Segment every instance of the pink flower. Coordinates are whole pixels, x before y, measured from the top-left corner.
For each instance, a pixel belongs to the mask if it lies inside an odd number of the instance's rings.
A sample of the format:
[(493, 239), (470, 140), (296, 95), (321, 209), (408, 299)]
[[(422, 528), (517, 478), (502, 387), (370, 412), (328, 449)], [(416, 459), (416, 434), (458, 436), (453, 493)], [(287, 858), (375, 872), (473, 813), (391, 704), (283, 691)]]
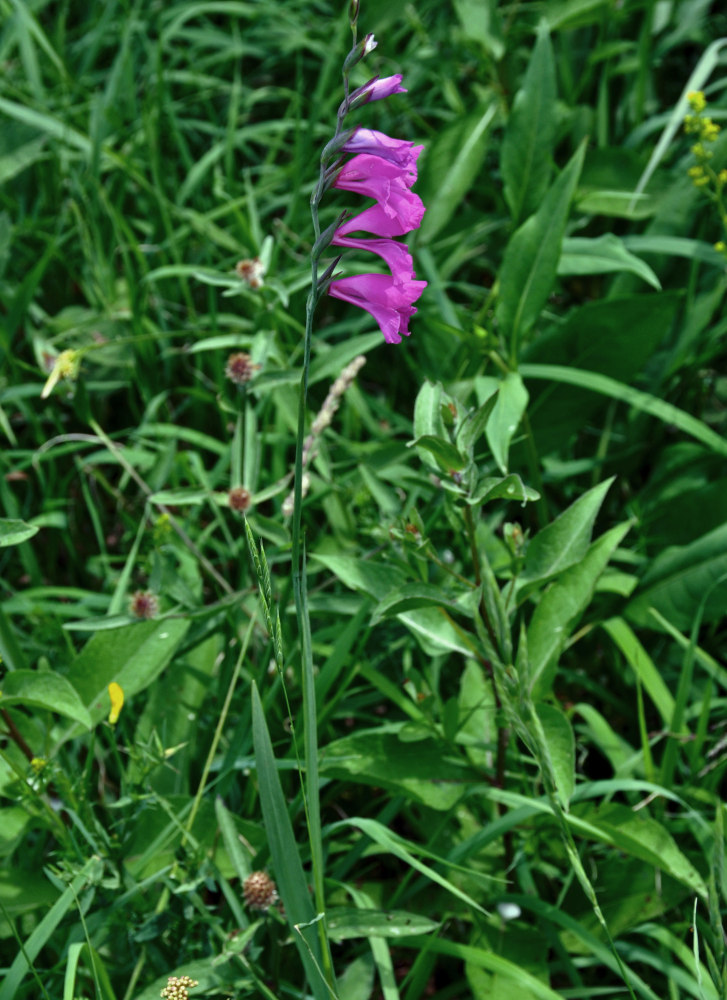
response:
[(354, 232), (367, 232), (379, 236), (391, 237), (403, 235), (419, 227), (425, 210), (424, 206), (418, 196), (411, 194), (411, 204), (398, 199), (396, 209), (391, 209), (391, 202), (385, 207), (380, 204), (374, 205), (343, 223), (336, 232), (345, 235)]
[(420, 226), (425, 209), (420, 197), (409, 190), (416, 178), (416, 169), (405, 169), (374, 155), (360, 154), (344, 166), (333, 183), (334, 187), (375, 198), (378, 204), (345, 222), (339, 231), (343, 234), (358, 231), (364, 231), (387, 237), (403, 235)]
[(383, 159), (391, 162), (407, 170), (411, 170), (414, 166), (423, 146), (414, 147), (411, 141), (393, 139), (378, 131), (359, 127), (341, 148), (343, 152), (372, 154)]
[(379, 255), (388, 265), (397, 284), (410, 281), (415, 277), (412, 258), (405, 244), (396, 241), (392, 239), (374, 239), (354, 238), (342, 234), (342, 230), (338, 229), (332, 240), (332, 244), (340, 247), (370, 251)]
[(397, 93), (407, 93), (406, 89), (401, 86), (402, 80), (402, 74), (397, 74), (392, 76), (383, 78), (375, 77), (356, 90), (352, 92), (349, 99), (352, 105), (356, 101), (356, 106), (374, 100), (382, 99)]
[(362, 153), (351, 158), (338, 172), (334, 185), (340, 189), (369, 195), (377, 198), (376, 193), (366, 189), (370, 182), (375, 183), (379, 178), (403, 184), (407, 188), (411, 188), (417, 179), (417, 170), (416, 161), (423, 146), (412, 148), (412, 162), (404, 168), (377, 155)]
[(420, 297), (427, 282), (414, 280), (398, 281), (394, 276), (375, 274), (364, 274), (332, 281), (329, 288), (329, 294), (366, 310), (376, 319), (387, 343), (401, 343), (401, 335), (409, 336), (408, 322), (410, 317), (418, 311), (412, 305)]

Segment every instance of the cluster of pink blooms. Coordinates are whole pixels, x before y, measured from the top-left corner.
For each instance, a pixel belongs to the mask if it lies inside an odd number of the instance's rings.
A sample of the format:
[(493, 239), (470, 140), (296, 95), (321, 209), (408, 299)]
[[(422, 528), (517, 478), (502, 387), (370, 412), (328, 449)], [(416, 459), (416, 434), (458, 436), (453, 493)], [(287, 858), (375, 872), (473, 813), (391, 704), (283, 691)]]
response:
[[(405, 244), (393, 239), (420, 227), (425, 209), (421, 199), (410, 190), (417, 178), (417, 159), (424, 146), (414, 146), (412, 142), (394, 139), (378, 131), (358, 127), (341, 146), (341, 152), (354, 154), (337, 173), (332, 186), (375, 199), (375, 204), (343, 222), (336, 230), (331, 242), (337, 247), (369, 251), (381, 257), (389, 267), (391, 274), (374, 273), (358, 275), (330, 281), (329, 294), (367, 310), (376, 319), (387, 343), (400, 343), (402, 335), (409, 336), (409, 319), (417, 311), (413, 306), (428, 283), (416, 279), (411, 256)], [(406, 91), (401, 85), (402, 76), (398, 74), (387, 78), (375, 78), (350, 95), (350, 105), (355, 106)], [(373, 235), (374, 239), (351, 236), (361, 232)]]

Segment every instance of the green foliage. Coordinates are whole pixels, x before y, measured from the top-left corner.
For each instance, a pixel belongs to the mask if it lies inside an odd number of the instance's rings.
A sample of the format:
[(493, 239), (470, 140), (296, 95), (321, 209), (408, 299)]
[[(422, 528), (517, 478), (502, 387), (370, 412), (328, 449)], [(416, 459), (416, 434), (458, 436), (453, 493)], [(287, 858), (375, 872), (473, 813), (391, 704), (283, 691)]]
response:
[[(727, 144), (720, 133), (702, 158), (717, 179), (708, 187), (691, 184), (694, 139), (681, 133), (691, 90), (704, 90), (711, 121), (725, 124), (724, 15), (700, 2), (665, 4), (580, 0), (506, 6), (487, 0), (402, 5), (362, 0), (358, 28), (379, 46), (352, 70), (351, 86), (401, 71), (408, 92), (357, 110), (357, 123), (424, 144), (417, 189), (428, 209), (410, 244), (418, 276), (428, 280), (408, 341), (387, 347), (368, 314), (323, 295), (316, 311), (304, 425), (297, 426), (313, 228), (308, 209), (320, 151), (333, 134), (350, 34), (347, 9), (315, 0), (80, 4), (0, 0), (0, 577), (0, 1000), (152, 1000), (175, 974), (200, 981), (189, 996), (448, 998), (727, 997), (724, 834), (727, 542), (725, 272)], [(361, 355), (367, 362), (308, 448), (300, 533), (290, 513), (294, 455), (342, 370)], [(243, 883), (267, 870), (281, 899), (256, 910)], [(323, 230), (355, 206), (348, 194), (330, 188), (320, 204)], [(233, 382), (231, 356), (245, 353), (250, 380)], [(263, 284), (246, 281), (243, 263), (259, 258)]]

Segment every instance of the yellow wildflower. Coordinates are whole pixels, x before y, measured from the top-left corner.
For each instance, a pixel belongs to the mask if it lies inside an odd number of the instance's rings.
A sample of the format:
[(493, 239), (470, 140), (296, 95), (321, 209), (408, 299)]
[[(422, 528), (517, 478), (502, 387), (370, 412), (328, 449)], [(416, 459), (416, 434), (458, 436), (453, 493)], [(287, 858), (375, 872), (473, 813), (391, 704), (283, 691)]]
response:
[(124, 703), (124, 693), (122, 688), (117, 682), (111, 682), (108, 686), (108, 690), (111, 703), (111, 709), (108, 718), (109, 724), (115, 725), (118, 720), (120, 713)]

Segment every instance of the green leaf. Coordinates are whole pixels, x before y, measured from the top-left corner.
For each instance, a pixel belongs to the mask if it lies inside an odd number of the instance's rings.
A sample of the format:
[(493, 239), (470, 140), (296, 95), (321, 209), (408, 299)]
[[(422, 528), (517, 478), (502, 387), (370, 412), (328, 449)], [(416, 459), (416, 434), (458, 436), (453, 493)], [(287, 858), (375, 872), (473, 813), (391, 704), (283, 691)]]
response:
[(727, 456), (727, 441), (704, 423), (686, 412), (659, 398), (635, 389), (630, 386), (601, 374), (577, 368), (544, 364), (522, 364), (519, 369), (523, 378), (544, 379), (580, 387), (621, 401), (653, 416), (700, 441), (718, 454)]
[(543, 749), (550, 759), (557, 795), (562, 807), (567, 809), (575, 788), (575, 739), (570, 721), (560, 709), (548, 703), (540, 703), (535, 707), (545, 738), (545, 745)]
[(434, 383), (427, 380), (422, 385), (415, 400), (413, 425), (415, 438), (426, 436), (441, 438), (446, 437), (446, 431), (442, 417), (442, 405), (447, 403), (448, 399), (440, 383)]
[(24, 943), (9, 968), (5, 970), (5, 974), (0, 990), (0, 1000), (13, 1000), (21, 984), (41, 950), (56, 931), (59, 925), (69, 911), (79, 905), (79, 895), (88, 883), (90, 875), (97, 874), (102, 863), (98, 857), (92, 857), (84, 866), (50, 907)]
[(418, 448), (422, 448), (433, 455), (440, 469), (445, 472), (462, 470), (468, 461), (451, 442), (442, 438), (426, 435), (417, 438), (411, 443)]
[(656, 289), (661, 290), (661, 283), (654, 272), (643, 260), (628, 251), (621, 239), (609, 233), (596, 238), (569, 237), (564, 239), (557, 274), (562, 275), (575, 275), (602, 274), (618, 272), (629, 272), (635, 274)]
[(0, 548), (19, 544), (35, 535), (39, 529), (38, 526), (26, 524), (23, 520), (0, 518)]
[(717, 621), (723, 617), (727, 592), (727, 525), (722, 525), (687, 545), (670, 547), (654, 559), (625, 610), (626, 616), (638, 626), (654, 627), (655, 621), (649, 610), (654, 608), (678, 629), (688, 632), (696, 614), (706, 596), (703, 613), (703, 622)]
[(15, 670), (5, 676), (2, 682), (2, 690), (0, 694), (0, 706), (4, 708), (16, 705), (38, 708), (54, 712), (74, 720), (88, 729), (92, 728), (92, 719), (74, 687), (65, 677), (49, 671)]
[(307, 974), (310, 986), (317, 1000), (330, 1000), (326, 985), (316, 966), (321, 967), (320, 945), (315, 926), (301, 927), (300, 932), (296, 931), (296, 926), (309, 924), (316, 917), (282, 789), (262, 705), (254, 680), (252, 686), (252, 726), (261, 806), (278, 889), (285, 908), (286, 917)]
[[(467, 455), (472, 456), (475, 445), (484, 431), (497, 400), (497, 386), (495, 386), (490, 394), (474, 412), (467, 414), (461, 422), (457, 431), (456, 442), (457, 448)], [(478, 398), (482, 399), (482, 394), (478, 393)], [(480, 380), (476, 379), (476, 384)]]
[[(471, 618), (474, 612), (464, 604), (447, 595), (441, 587), (421, 581), (417, 581), (393, 589), (383, 600), (378, 603), (371, 620), (372, 625), (384, 618), (395, 616), (402, 612), (424, 607), (441, 607), (446, 608), (455, 613), (463, 614)], [(474, 591), (462, 592), (465, 599), (472, 598)]]
[(401, 569), (391, 565), (350, 557), (311, 553), (310, 559), (321, 563), (351, 589), (364, 592), (377, 600), (383, 600), (393, 587), (403, 586), (407, 578)]
[(471, 505), (483, 505), (497, 499), (504, 499), (510, 501), (518, 501), (522, 503), (539, 499), (540, 493), (524, 485), (519, 475), (514, 473), (504, 477), (496, 477), (486, 476), (478, 481), (472, 493), (467, 499), (467, 503)]
[(497, 103), (493, 100), (481, 114), (471, 115), (442, 131), (429, 149), (421, 186), (427, 208), (420, 231), (419, 238), (423, 244), (429, 243), (447, 224), (482, 170), (487, 148), (488, 132), (497, 112)]
[(612, 477), (582, 495), (553, 521), (536, 534), (527, 547), (523, 570), (516, 583), (517, 591), (531, 589), (526, 585), (547, 580), (580, 561), (585, 555), (590, 544), (594, 522), (609, 488), (614, 481)]
[[(486, 376), (476, 380), (478, 395), (483, 390), (488, 393), (492, 382), (497, 389), (497, 397), (489, 420), (486, 426), (486, 438), (496, 462), (505, 475), (508, 471), (508, 452), (511, 440), (517, 429), (527, 406), (529, 395), (518, 372), (510, 372), (501, 380), (486, 380)], [(489, 385), (481, 388), (481, 383), (488, 381)]]
[(615, 526), (595, 541), (582, 561), (566, 570), (544, 593), (534, 612), (527, 630), (527, 646), (530, 669), (530, 679), (535, 701), (548, 694), (559, 656), (567, 643), (571, 630), (590, 602), (597, 581), (614, 551), (630, 528), (629, 522)]
[(665, 727), (670, 727), (674, 711), (674, 698), (654, 663), (627, 623), (621, 618), (612, 618), (600, 624), (621, 651), (637, 676), (657, 709)]
[(485, 910), (469, 895), (443, 876), (436, 870), (420, 862), (412, 852), (417, 850), (431, 858), (440, 865), (447, 865), (446, 860), (438, 857), (431, 852), (422, 850), (418, 845), (412, 844), (377, 821), (369, 818), (353, 817), (334, 824), (330, 830), (335, 830), (350, 826), (359, 830), (385, 850), (401, 860), (407, 865), (467, 904), (478, 912), (486, 914)]
[[(341, 780), (388, 788), (398, 794), (403, 794), (434, 810), (446, 812), (460, 800), (467, 784), (478, 780), (478, 774), (457, 756), (446, 756), (442, 744), (421, 728), (412, 734), (405, 728), (406, 724), (397, 723), (390, 726), (356, 732), (328, 744), (322, 753), (321, 772), (328, 777), (337, 777)], [(415, 735), (416, 739), (410, 740), (409, 735)]]
[(466, 37), (481, 44), (484, 50), (497, 62), (502, 58), (505, 50), (501, 20), (497, 7), (498, 0), (454, 0), (454, 6), (462, 29)]
[(504, 336), (511, 341), (511, 358), (517, 359), (517, 346), (536, 321), (553, 287), (561, 252), (561, 245), (574, 192), (583, 163), (585, 146), (583, 142), (543, 199), (538, 209), (514, 234), (508, 243), (499, 276), (499, 297), (496, 310), (496, 316)]
[(623, 852), (639, 859), (668, 874), (705, 899), (707, 895), (707, 888), (703, 878), (684, 854), (680, 851), (672, 837), (658, 821), (648, 816), (644, 810), (635, 812), (627, 806), (611, 803), (594, 810), (579, 817), (578, 828), (583, 835), (603, 840)]
[(421, 915), (400, 910), (381, 911), (370, 909), (358, 909), (354, 907), (334, 907), (326, 911), (326, 924), (331, 941), (340, 941), (359, 938), (380, 937), (404, 937), (408, 935), (433, 933), (439, 926), (437, 922)]
[(96, 632), (73, 662), (68, 675), (70, 681), (89, 710), (93, 724), (100, 721), (109, 712), (108, 685), (113, 681), (120, 684), (127, 698), (147, 688), (168, 664), (189, 629), (190, 622), (180, 619), (168, 619), (161, 621), (139, 622), (110, 631)]
[(515, 97), (503, 140), (500, 162), (504, 185), (504, 194), (515, 224), (535, 212), (546, 193), (550, 177), (556, 122), (556, 81), (553, 51), (546, 23), (541, 22), (522, 86)]

